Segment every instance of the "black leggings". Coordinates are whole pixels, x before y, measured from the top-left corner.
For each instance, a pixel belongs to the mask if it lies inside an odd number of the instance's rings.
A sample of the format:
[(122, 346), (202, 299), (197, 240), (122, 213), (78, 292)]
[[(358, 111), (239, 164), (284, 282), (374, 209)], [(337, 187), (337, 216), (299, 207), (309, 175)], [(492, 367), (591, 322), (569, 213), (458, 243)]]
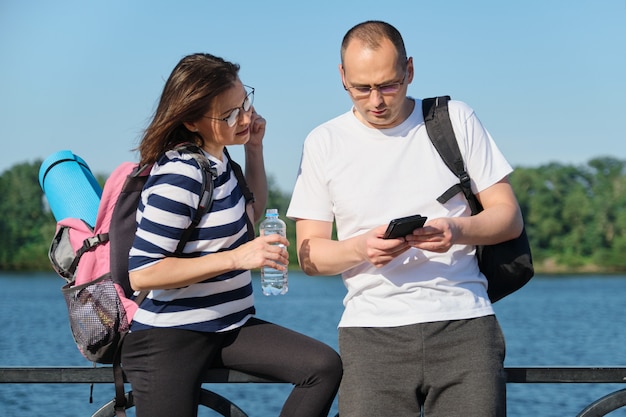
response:
[(315, 417), (327, 416), (339, 386), (342, 374), (342, 365), (339, 356), (332, 348), (312, 338), (268, 322), (252, 318), (243, 327), (233, 331), (218, 333), (206, 333), (168, 328), (145, 330), (130, 333), (126, 336), (122, 351), (123, 368), (132, 387), (137, 416), (157, 417), (162, 416), (193, 417), (197, 415), (202, 373), (207, 368), (223, 367), (277, 379), (296, 385), (283, 406), (280, 416)]

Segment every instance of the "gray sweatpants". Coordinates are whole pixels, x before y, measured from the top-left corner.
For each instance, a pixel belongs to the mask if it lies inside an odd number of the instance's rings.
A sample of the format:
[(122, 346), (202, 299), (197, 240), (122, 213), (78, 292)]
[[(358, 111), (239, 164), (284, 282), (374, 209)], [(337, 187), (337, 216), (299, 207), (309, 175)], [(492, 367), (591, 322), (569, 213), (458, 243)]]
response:
[(472, 319), (437, 322), (387, 328), (362, 328), (352, 327), (339, 329), (339, 346), (344, 368), (344, 373), (339, 392), (339, 413), (341, 417), (419, 417), (506, 417), (506, 378), (503, 367), (505, 352), (504, 338), (495, 315)]

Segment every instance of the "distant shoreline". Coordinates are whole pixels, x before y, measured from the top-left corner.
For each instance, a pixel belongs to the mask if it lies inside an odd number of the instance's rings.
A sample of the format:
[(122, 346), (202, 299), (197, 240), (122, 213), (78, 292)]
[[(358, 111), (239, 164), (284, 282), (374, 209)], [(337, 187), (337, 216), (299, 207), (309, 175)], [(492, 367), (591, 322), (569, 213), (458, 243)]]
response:
[[(534, 261), (534, 265), (535, 275), (610, 275), (622, 275), (626, 274), (626, 270), (620, 270), (603, 267), (596, 265), (586, 265), (578, 267), (565, 266), (556, 264), (552, 258), (541, 262)], [(51, 269), (45, 269), (41, 270), (37, 269), (27, 270), (28, 269), (18, 270), (6, 270), (0, 269), (0, 273), (17, 273), (21, 274), (36, 273), (55, 273), (55, 271)], [(294, 266), (290, 263), (289, 267), (289, 271), (304, 273), (298, 265)], [(311, 278), (318, 278), (324, 276), (311, 276)], [(254, 272), (260, 272), (257, 270), (251, 270)]]
[(626, 271), (603, 267), (596, 265), (586, 265), (575, 267), (557, 264), (553, 259), (547, 259), (539, 263), (535, 261), (534, 264), (535, 274), (556, 275), (587, 275), (598, 274), (609, 275), (616, 274), (614, 275), (624, 274)]

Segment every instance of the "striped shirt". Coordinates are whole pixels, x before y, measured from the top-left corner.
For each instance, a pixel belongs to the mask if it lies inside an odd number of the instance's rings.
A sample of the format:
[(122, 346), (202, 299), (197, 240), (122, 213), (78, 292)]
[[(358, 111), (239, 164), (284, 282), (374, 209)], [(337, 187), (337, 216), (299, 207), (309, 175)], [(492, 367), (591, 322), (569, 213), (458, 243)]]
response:
[[(197, 209), (202, 181), (202, 174), (196, 161), (188, 154), (170, 150), (155, 163), (143, 190), (137, 213), (137, 231), (129, 256), (129, 271), (136, 271), (154, 264), (169, 256), (173, 256), (183, 231), (190, 225)], [(235, 270), (182, 288), (151, 291), (135, 314), (131, 326), (132, 331), (160, 327), (169, 327), (208, 332), (217, 332), (233, 329), (243, 325), (255, 312), (250, 270)], [(244, 197), (235, 175), (224, 153), (223, 162), (205, 153), (218, 175), (214, 181), (213, 204), (209, 212), (203, 217), (183, 249), (184, 257), (199, 257), (204, 255), (233, 249), (247, 242), (247, 228)]]

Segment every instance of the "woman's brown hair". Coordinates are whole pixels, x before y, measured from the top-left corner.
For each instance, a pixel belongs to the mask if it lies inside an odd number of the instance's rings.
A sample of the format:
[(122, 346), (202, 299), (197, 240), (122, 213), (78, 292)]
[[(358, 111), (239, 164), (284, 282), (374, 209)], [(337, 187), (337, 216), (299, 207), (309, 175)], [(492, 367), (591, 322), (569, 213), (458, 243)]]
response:
[(204, 146), (203, 141), (199, 134), (190, 131), (184, 126), (184, 122), (194, 122), (201, 118), (208, 110), (212, 104), (215, 97), (232, 86), (234, 82), (238, 79), (239, 65), (207, 53), (197, 53), (185, 57), (179, 61), (167, 80), (160, 98), (159, 103), (151, 122), (146, 129), (138, 147), (141, 164), (154, 163), (162, 153), (182, 142), (192, 142)]

